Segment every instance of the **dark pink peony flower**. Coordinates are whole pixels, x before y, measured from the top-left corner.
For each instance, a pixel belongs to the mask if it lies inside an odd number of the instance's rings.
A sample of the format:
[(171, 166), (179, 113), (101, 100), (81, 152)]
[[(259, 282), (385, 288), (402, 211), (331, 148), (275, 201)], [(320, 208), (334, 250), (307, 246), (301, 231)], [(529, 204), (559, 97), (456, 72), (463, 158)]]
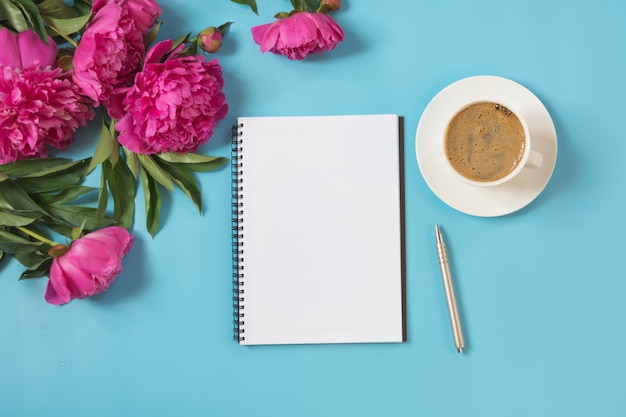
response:
[(78, 88), (71, 83), (71, 75), (51, 66), (55, 62), (56, 52), (56, 44), (50, 39), (47, 45), (34, 32), (24, 31), (15, 36), (3, 27), (0, 31), (0, 41), (4, 47), (0, 50), (0, 163), (14, 162), (19, 159), (47, 156), (48, 146), (63, 150), (71, 144), (77, 127), (85, 125), (87, 121), (94, 117), (94, 110), (85, 98), (81, 96)]
[(179, 54), (183, 45), (172, 52), (165, 61), (161, 62), (162, 58), (171, 51), (173, 41), (167, 40), (157, 44), (147, 53), (143, 70), (136, 75), (135, 82), (124, 99), (124, 115), (114, 126), (119, 133), (118, 142), (134, 153), (148, 154), (172, 152), (183, 153), (196, 151), (198, 147), (209, 140), (217, 123), (225, 117), (228, 107), (222, 90), (223, 84), (222, 71), (216, 59), (206, 63), (202, 56), (183, 56)]
[(286, 56), (292, 60), (300, 60), (305, 58), (308, 54), (317, 53), (334, 49), (339, 42), (343, 41), (344, 35), (339, 25), (328, 14), (313, 12), (298, 12), (288, 17), (279, 19), (274, 22), (254, 27), (251, 30), (254, 41), (259, 45), (262, 53), (269, 52)]
[(112, 282), (121, 271), (121, 261), (131, 248), (134, 238), (125, 228), (117, 226), (111, 226), (90, 233), (72, 242), (66, 252), (54, 258), (50, 272), (50, 278), (45, 294), (45, 298), (48, 303), (56, 305), (65, 304), (75, 298), (85, 298), (107, 290)]
[(87, 27), (75, 52), (73, 60), (74, 69), (73, 76), (74, 81), (82, 90), (84, 94), (93, 100), (96, 106), (104, 104), (111, 117), (118, 119), (123, 115), (122, 99), (139, 69), (145, 50), (143, 36), (155, 22), (161, 10), (156, 2), (149, 0), (96, 0), (93, 5), (94, 17)]

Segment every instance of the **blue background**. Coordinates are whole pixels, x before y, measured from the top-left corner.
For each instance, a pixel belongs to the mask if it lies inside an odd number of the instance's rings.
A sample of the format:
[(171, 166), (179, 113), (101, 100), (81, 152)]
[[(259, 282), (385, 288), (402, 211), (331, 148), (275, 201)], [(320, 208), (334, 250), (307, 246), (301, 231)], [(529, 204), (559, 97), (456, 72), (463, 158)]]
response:
[[(249, 36), (250, 27), (270, 21), (276, 12), (290, 10), (287, 0), (259, 0), (260, 16), (226, 0), (208, 2), (163, 0), (161, 40), (233, 20), (224, 48), (217, 55), (223, 67), (230, 111), (202, 152), (229, 157), (229, 129), (237, 116), (393, 113), (405, 116), (408, 342), (403, 344), (242, 347), (232, 340), (230, 246), (230, 169), (200, 175), (205, 206), (201, 216), (181, 192), (166, 197), (162, 228), (154, 240), (145, 231), (141, 195), (135, 225), (136, 241), (122, 272), (107, 293), (57, 308), (44, 302), (45, 279), (17, 282), (22, 267), (13, 260), (0, 269), (0, 416), (247, 416), (453, 416), (626, 416), (625, 241), (626, 193), (624, 189), (626, 66), (626, 4), (622, 0), (574, 1), (564, 0), (509, 2), (490, 0), (393, 1), (346, 0), (335, 16), (347, 38), (332, 52), (299, 62), (260, 52)], [(495, 75), (509, 78), (531, 89), (547, 107), (555, 123), (559, 144), (557, 165), (549, 185), (533, 203), (516, 213), (496, 218), (470, 217), (440, 202), (423, 181), (415, 159), (415, 133), (421, 113), (435, 94), (451, 82), (473, 75)], [(460, 356), (454, 349), (434, 245), (433, 227), (436, 222), (445, 228), (468, 349)], [(97, 138), (98, 126), (80, 135), (74, 153), (89, 153)]]

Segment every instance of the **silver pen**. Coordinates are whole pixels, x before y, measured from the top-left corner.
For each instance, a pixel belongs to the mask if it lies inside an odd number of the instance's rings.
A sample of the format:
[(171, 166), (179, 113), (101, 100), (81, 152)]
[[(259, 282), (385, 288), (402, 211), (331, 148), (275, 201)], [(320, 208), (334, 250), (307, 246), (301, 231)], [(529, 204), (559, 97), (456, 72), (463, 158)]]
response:
[(456, 348), (459, 353), (462, 353), (462, 350), (465, 346), (455, 297), (449, 266), (445, 245), (438, 225), (435, 225), (436, 245), (442, 277), (448, 308), (453, 335)]

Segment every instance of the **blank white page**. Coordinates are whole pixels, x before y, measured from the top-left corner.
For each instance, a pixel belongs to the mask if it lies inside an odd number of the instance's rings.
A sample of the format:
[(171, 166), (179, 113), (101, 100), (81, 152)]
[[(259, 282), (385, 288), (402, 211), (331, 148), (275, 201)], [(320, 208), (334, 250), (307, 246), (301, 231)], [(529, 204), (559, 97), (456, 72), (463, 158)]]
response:
[(240, 335), (242, 344), (345, 343), (368, 342), (403, 342), (403, 208), (399, 118), (395, 115), (360, 115), (352, 116), (240, 117), (242, 180), (242, 259), (240, 263), (243, 275)]

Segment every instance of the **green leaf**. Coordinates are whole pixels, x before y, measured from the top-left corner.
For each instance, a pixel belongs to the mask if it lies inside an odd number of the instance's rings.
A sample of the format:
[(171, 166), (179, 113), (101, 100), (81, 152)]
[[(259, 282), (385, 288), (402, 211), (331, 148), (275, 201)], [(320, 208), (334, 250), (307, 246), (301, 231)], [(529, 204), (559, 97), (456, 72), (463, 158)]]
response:
[(157, 37), (161, 24), (161, 22), (157, 22), (149, 31), (148, 33), (144, 35), (143, 41), (145, 49), (148, 50), (151, 45), (153, 44)]
[(197, 55), (198, 50), (198, 46), (196, 42), (192, 42), (192, 43), (187, 44), (184, 49), (180, 52), (181, 55), (188, 56), (192, 56)]
[(234, 23), (232, 22), (227, 22), (217, 27), (218, 30), (224, 37), (226, 34), (227, 29)]
[(131, 172), (132, 172), (133, 176), (137, 179), (139, 174), (139, 164), (138, 159), (136, 154), (128, 150), (124, 147), (122, 147), (123, 151), (124, 151), (126, 163)]
[(254, 13), (258, 15), (258, 10), (257, 5), (255, 0), (231, 0), (232, 2), (245, 5), (248, 5)]
[(30, 26), (40, 37), (47, 45), (48, 41), (48, 36), (41, 15), (37, 6), (32, 0), (14, 0), (14, 1), (22, 11), (23, 13), (30, 22)]
[(27, 241), (24, 243), (10, 242), (4, 241), (0, 241), (0, 246), (4, 252), (15, 255), (20, 252), (25, 253), (34, 251), (44, 244), (40, 242)]
[(108, 192), (106, 178), (105, 168), (104, 165), (101, 171), (101, 178), (100, 189), (98, 197), (97, 211), (96, 215), (99, 221), (105, 218), (106, 214), (106, 211), (108, 203)]
[[(61, 223), (57, 221), (48, 221), (44, 218), (42, 221), (42, 225), (44, 225), (55, 233), (70, 239), (72, 234), (73, 226)], [(107, 225), (102, 223), (98, 224)]]
[(44, 0), (37, 3), (38, 8), (42, 16), (46, 16), (55, 18), (60, 19), (64, 19), (78, 17), (77, 11), (71, 7), (61, 0)]
[(91, 17), (91, 15), (82, 16), (70, 18), (58, 18), (46, 15), (42, 16), (43, 21), (47, 24), (56, 32), (61, 35), (65, 37), (78, 32), (85, 27), (87, 23)]
[(41, 259), (41, 261), (33, 265), (26, 270), (22, 273), (19, 279), (21, 280), (23, 279), (40, 278), (44, 276), (48, 276), (50, 273), (50, 269), (53, 261), (53, 257), (48, 257)]
[(118, 163), (113, 166), (109, 161), (105, 161), (102, 166), (104, 171), (106, 180), (113, 199), (114, 206), (113, 213), (113, 218), (119, 225), (128, 229), (132, 227), (134, 214), (135, 182), (131, 172), (125, 163)]
[(32, 251), (33, 250), (40, 247), (44, 243), (32, 241), (23, 237), (10, 232), (5, 229), (0, 229), (0, 248), (4, 251), (8, 253), (13, 254), (20, 250), (24, 248), (29, 248), (24, 250)]
[(74, 0), (74, 6), (73, 6), (79, 15), (85, 15), (91, 12), (92, 1), (90, 0)]
[(82, 223), (78, 226), (73, 228), (71, 234), (72, 241), (77, 240), (83, 236), (83, 232), (87, 224), (87, 218), (85, 218)]
[(319, 4), (319, 0), (291, 0), (292, 5), (294, 9), (298, 11), (302, 11), (315, 12), (317, 9)]
[(27, 193), (31, 194), (54, 191), (60, 189), (80, 183), (83, 179), (90, 161), (90, 158), (82, 160), (74, 161), (66, 164), (35, 173), (16, 179), (16, 181)]
[(53, 194), (40, 194), (37, 199), (47, 204), (61, 205), (70, 203), (79, 197), (85, 194), (98, 190), (99, 188), (76, 185), (78, 186), (70, 186), (61, 190), (57, 193)]
[(8, 1), (0, 1), (0, 12), (4, 17), (11, 25), (15, 31), (19, 32), (29, 29), (28, 24), (22, 12), (18, 6), (12, 2)]
[(9, 212), (0, 210), (0, 225), (5, 226), (25, 226), (31, 224), (41, 217), (41, 214), (29, 213), (16, 214), (13, 212)]
[(98, 220), (97, 209), (95, 208), (83, 206), (75, 206), (71, 205), (55, 206), (51, 205), (46, 208), (55, 216), (62, 219), (66, 222), (72, 225), (79, 225), (86, 221), (85, 226), (86, 229), (91, 230), (96, 229), (102, 226), (101, 222)]
[(141, 168), (141, 177), (144, 193), (144, 199), (146, 214), (146, 227), (153, 238), (159, 229), (160, 212), (162, 201), (161, 195), (155, 180), (147, 174), (143, 168)]
[(14, 180), (9, 180), (0, 183), (0, 209), (11, 211), (27, 212), (38, 212), (45, 215), (46, 213)]
[(179, 46), (183, 44), (187, 43), (190, 37), (190, 33), (188, 33), (178, 38), (173, 40), (172, 44), (172, 48), (161, 58), (161, 62), (164, 62), (175, 49)]
[(27, 267), (30, 267), (39, 263), (44, 255), (40, 248), (44, 247), (48, 248), (49, 246), (42, 243), (43, 242), (32, 241), (5, 230), (0, 230), (0, 248), (5, 252), (11, 255), (23, 265)]
[(136, 185), (135, 178), (126, 164), (120, 161), (114, 166), (115, 176), (117, 182), (121, 188), (117, 192), (117, 198), (113, 197), (113, 218), (122, 226), (128, 229), (132, 227), (135, 214), (135, 205)]
[(119, 152), (116, 143), (114, 135), (111, 131), (110, 127), (103, 119), (101, 129), (100, 136), (95, 150), (88, 168), (86, 172), (89, 173), (103, 162), (111, 157), (114, 151)]
[(14, 177), (27, 176), (31, 174), (35, 174), (56, 167), (61, 166), (70, 162), (70, 159), (60, 158), (37, 158), (33, 159), (21, 160), (0, 165), (0, 172), (9, 176)]
[(37, 242), (27, 241), (23, 243), (0, 241), (0, 248), (7, 253), (14, 255), (21, 253), (24, 254), (33, 252), (44, 244), (41, 242)]
[(33, 267), (41, 263), (42, 260), (46, 255), (38, 251), (34, 251), (32, 252), (21, 252), (13, 255), (14, 258), (23, 265), (29, 268)]
[(166, 162), (174, 163), (179, 164), (202, 164), (200, 165), (209, 164), (209, 165), (216, 164), (215, 169), (229, 160), (223, 157), (207, 156), (199, 154), (191, 153), (160, 153), (155, 156)]
[(90, 162), (90, 158), (82, 159), (83, 160), (67, 161), (66, 163), (49, 167), (45, 169), (40, 169), (32, 173), (27, 175), (23, 175), (22, 177), (27, 178), (36, 178), (47, 177), (55, 175), (69, 173), (80, 172), (84, 174), (86, 169)]
[(228, 160), (227, 158), (221, 157), (208, 156), (190, 153), (184, 154), (169, 153), (165, 154), (157, 154), (156, 157), (162, 161), (182, 167), (187, 170), (199, 172), (208, 172), (217, 169), (225, 164)]
[(163, 168), (166, 169), (179, 187), (190, 199), (194, 203), (200, 213), (202, 210), (202, 202), (201, 193), (197, 186), (196, 182), (192, 176), (183, 168), (176, 165), (172, 165), (164, 164)]
[(144, 168), (148, 175), (152, 177), (155, 181), (163, 186), (170, 191), (174, 191), (174, 183), (172, 179), (167, 172), (162, 169), (151, 157), (151, 155), (137, 154), (138, 159), (142, 167)]

